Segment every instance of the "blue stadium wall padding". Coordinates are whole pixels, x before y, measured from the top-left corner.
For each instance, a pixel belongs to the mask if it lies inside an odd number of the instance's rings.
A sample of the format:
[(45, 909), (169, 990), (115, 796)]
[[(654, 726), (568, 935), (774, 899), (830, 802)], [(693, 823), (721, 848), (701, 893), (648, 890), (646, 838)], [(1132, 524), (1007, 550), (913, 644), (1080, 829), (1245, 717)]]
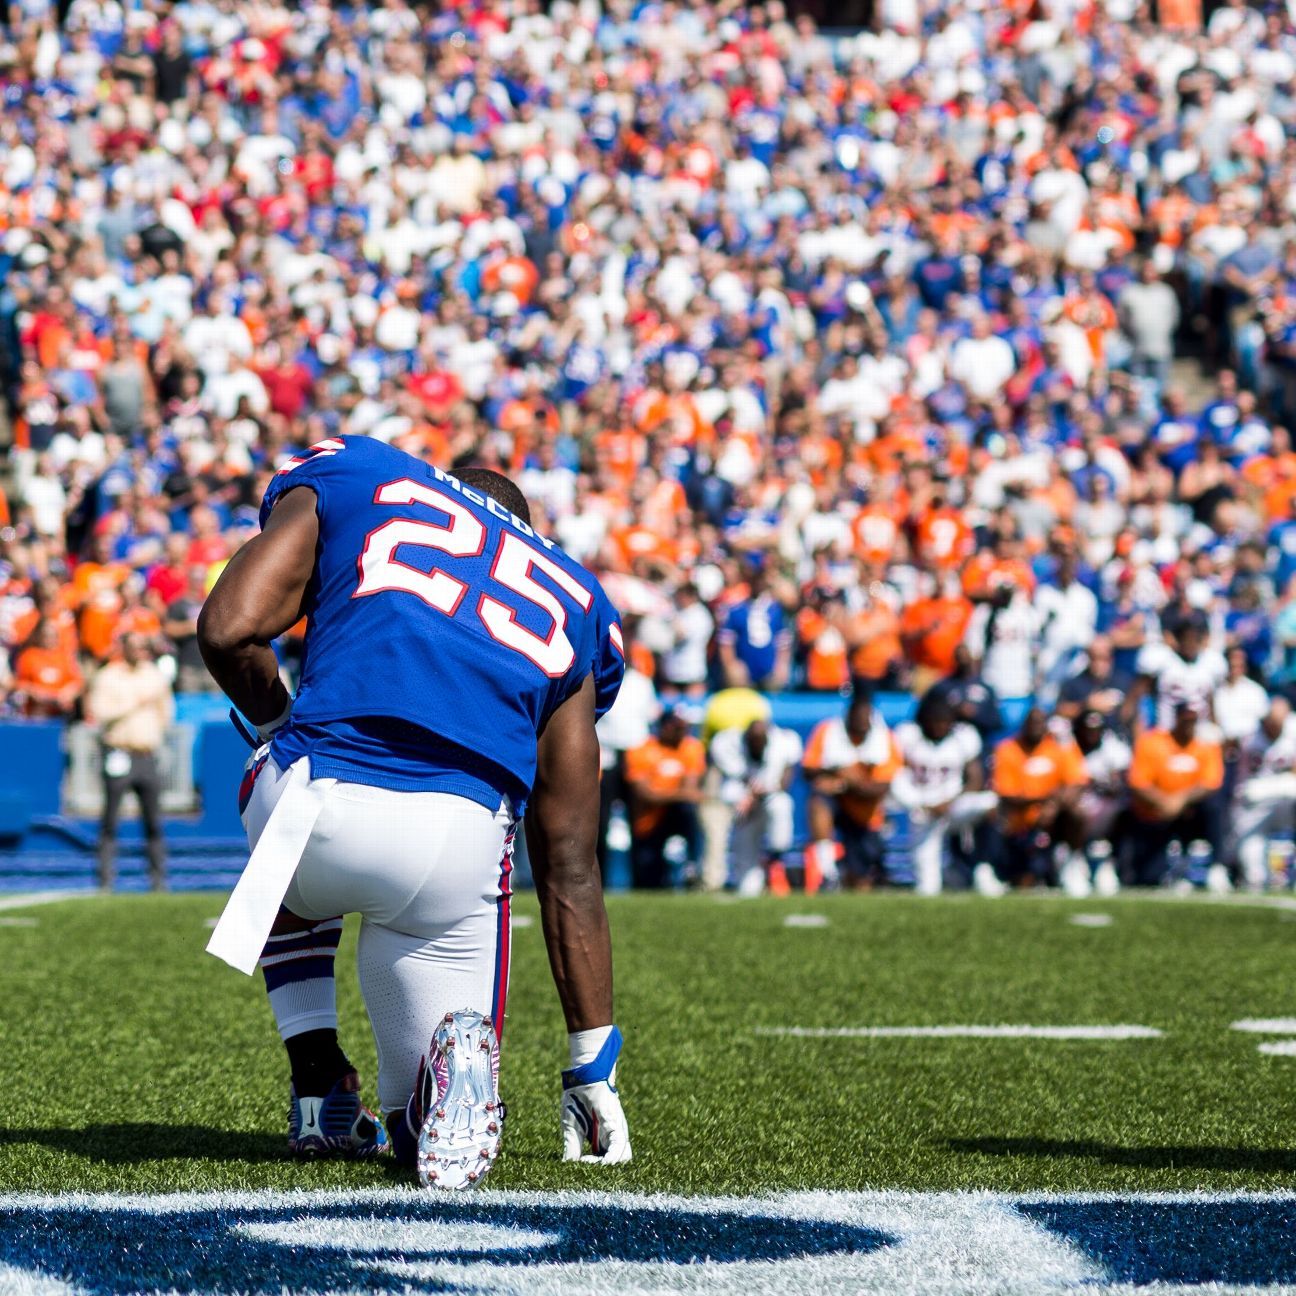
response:
[(0, 784), (0, 837), (13, 838), (23, 836), (34, 817), (55, 814), (59, 811), (64, 762), (62, 747), (63, 727), (58, 721), (0, 724), (0, 758), (3, 762), (4, 776)]
[[(848, 704), (846, 699), (835, 693), (789, 693), (771, 697), (771, 715), (775, 724), (796, 731), (804, 738), (822, 720), (843, 714)], [(907, 693), (883, 692), (875, 695), (873, 701), (876, 709), (888, 726), (892, 727), (911, 719), (917, 704), (915, 697)]]
[[(96, 821), (61, 817), (59, 804), (64, 765), (61, 725), (56, 722), (0, 723), (0, 889), (93, 886), (95, 874)], [(182, 888), (229, 888), (246, 862), (246, 845), (237, 810), (237, 791), (249, 749), (226, 718), (223, 703), (206, 696), (185, 711), (187, 722), (195, 724), (194, 771), (202, 808), (197, 816), (173, 817), (166, 823), (173, 885)], [(772, 720), (806, 738), (818, 721), (844, 713), (847, 701), (837, 694), (782, 694), (771, 699)], [(124, 890), (144, 887), (146, 874), (141, 825), (133, 817), (120, 824), (119, 872)], [(873, 700), (879, 715), (893, 727), (913, 717), (917, 699), (905, 693), (878, 693)], [(1000, 706), (1005, 733), (1017, 729), (1031, 699), (1005, 699)], [(907, 825), (901, 816), (890, 816), (889, 855), (899, 858), (907, 850)], [(798, 840), (804, 840), (807, 786), (799, 776), (793, 786)], [(524, 882), (525, 867), (514, 881)]]
[(206, 721), (199, 727), (195, 758), (195, 779), (201, 796), (202, 812), (200, 823), (202, 836), (230, 836), (242, 842), (244, 836), (238, 813), (238, 791), (243, 769), (250, 753), (248, 746), (227, 718)]

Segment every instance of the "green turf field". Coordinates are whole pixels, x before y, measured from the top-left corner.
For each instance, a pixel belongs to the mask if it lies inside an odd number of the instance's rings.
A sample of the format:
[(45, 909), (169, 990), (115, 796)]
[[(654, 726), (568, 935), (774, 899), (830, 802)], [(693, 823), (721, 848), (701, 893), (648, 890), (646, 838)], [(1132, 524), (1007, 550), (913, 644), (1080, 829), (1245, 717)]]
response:
[[(503, 1155), (489, 1181), (493, 1188), (598, 1187), (690, 1193), (747, 1193), (774, 1188), (1186, 1189), (1296, 1187), (1296, 1058), (1261, 1056), (1256, 1047), (1268, 1037), (1229, 1030), (1236, 1018), (1296, 1017), (1296, 913), (1259, 904), (1139, 899), (1078, 903), (1039, 897), (919, 899), (886, 895), (743, 902), (708, 896), (615, 897), (609, 901), (616, 946), (618, 1019), (627, 1039), (620, 1078), (637, 1159), (623, 1170), (563, 1166), (558, 1160), (557, 1100), (566, 1042), (537, 923), (517, 929), (501, 1088), (511, 1110)], [(0, 928), (0, 1082), (0, 1191), (372, 1186), (400, 1179), (387, 1164), (296, 1164), (283, 1155), (286, 1072), (262, 988), (202, 953), (223, 896), (186, 895), (79, 900), (5, 912)], [(760, 1036), (756, 1028), (948, 1025), (1144, 1025), (1165, 1032), (1162, 1038), (1094, 1042), (1029, 1039), (812, 1039)], [(343, 1039), (373, 1096), (374, 1055), (353, 974), (354, 927), (349, 923), (338, 973)], [(827, 926), (785, 928), (788, 914), (826, 916)], [(1107, 927), (1074, 926), (1076, 913), (1111, 915)], [(534, 898), (522, 896), (515, 912), (535, 917)]]

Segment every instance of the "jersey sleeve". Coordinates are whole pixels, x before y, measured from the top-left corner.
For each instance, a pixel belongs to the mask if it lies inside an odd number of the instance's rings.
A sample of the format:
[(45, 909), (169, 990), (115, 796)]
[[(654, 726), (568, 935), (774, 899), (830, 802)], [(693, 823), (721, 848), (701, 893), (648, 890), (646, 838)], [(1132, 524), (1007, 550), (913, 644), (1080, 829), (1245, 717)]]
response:
[(601, 717), (611, 708), (620, 690), (626, 667), (624, 642), (619, 615), (601, 590), (596, 597), (596, 620), (597, 636), (592, 665), (595, 687), (596, 716)]
[(331, 488), (335, 487), (341, 473), (348, 473), (348, 465), (338, 460), (345, 460), (348, 441), (342, 438), (330, 438), (295, 453), (275, 474), (265, 492), (260, 508), (259, 523), (264, 528), (274, 507), (285, 493), (299, 486), (307, 486), (315, 492), (318, 500), (318, 510), (322, 513), (326, 507)]
[(880, 783), (890, 784), (904, 764), (902, 755), (893, 735), (887, 734), (888, 753), (884, 761), (873, 768), (872, 773), (873, 780)]
[(645, 782), (650, 778), (652, 772), (654, 751), (652, 741), (649, 741), (627, 751), (625, 757), (625, 777), (627, 782), (632, 785)]
[(1224, 779), (1224, 768), (1221, 747), (1216, 743), (1204, 744), (1202, 763), (1202, 786), (1212, 790), (1217, 790), (1222, 786)]
[(825, 720), (818, 723), (813, 730), (804, 751), (803, 760), (803, 765), (808, 774), (818, 773), (825, 768), (824, 763), (827, 734), (831, 721)]
[(720, 774), (727, 778), (741, 778), (746, 769), (740, 750), (741, 731), (734, 729), (720, 731), (712, 738), (709, 751), (711, 761)]
[(1135, 671), (1140, 676), (1158, 677), (1165, 667), (1168, 650), (1164, 642), (1147, 642), (1137, 652)]

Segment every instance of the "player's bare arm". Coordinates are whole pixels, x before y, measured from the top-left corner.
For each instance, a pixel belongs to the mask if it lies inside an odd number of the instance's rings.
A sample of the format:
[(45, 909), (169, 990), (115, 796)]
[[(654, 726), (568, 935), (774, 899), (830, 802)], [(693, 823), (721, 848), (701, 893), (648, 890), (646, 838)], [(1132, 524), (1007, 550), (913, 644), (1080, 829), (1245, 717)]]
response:
[(526, 820), (527, 839), (551, 967), (569, 1031), (570, 1068), (564, 1071), (561, 1116), (564, 1159), (614, 1164), (631, 1160), (629, 1132), (616, 1087), (616, 1069), (622, 1037), (613, 1024), (611, 944), (596, 853), (599, 812), (599, 751), (595, 728), (595, 689), (592, 675), (551, 717), (539, 739), (537, 773)]
[(312, 574), (319, 531), (314, 492), (303, 487), (287, 493), (273, 510), (262, 533), (247, 543), (230, 561), (204, 605), (198, 621), (198, 642), (206, 667), (227, 696), (252, 723), (264, 726), (283, 713), (288, 704), (288, 693), (280, 679), (272, 642), (300, 619), (304, 597)]
[(806, 767), (805, 772), (809, 780), (812, 791), (820, 796), (829, 797), (840, 796), (846, 789), (846, 782), (841, 769), (814, 769)]
[(549, 959), (569, 1031), (576, 1032), (612, 1024), (612, 975), (610, 938), (596, 851), (599, 810), (599, 748), (595, 731), (594, 686), (592, 677), (553, 714), (539, 740), (536, 782), (525, 821), (528, 847), (540, 905)]

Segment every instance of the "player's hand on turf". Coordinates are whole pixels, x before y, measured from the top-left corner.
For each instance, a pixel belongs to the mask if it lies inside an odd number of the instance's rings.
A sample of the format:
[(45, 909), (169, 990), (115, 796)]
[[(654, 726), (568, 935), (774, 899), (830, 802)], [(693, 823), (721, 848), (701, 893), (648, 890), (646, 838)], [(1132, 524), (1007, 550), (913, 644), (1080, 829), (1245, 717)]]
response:
[(620, 1033), (614, 1028), (600, 1053), (592, 1062), (564, 1071), (561, 1121), (563, 1141), (563, 1160), (612, 1165), (631, 1161), (632, 1155), (627, 1123), (616, 1086), (616, 1071), (621, 1042)]

